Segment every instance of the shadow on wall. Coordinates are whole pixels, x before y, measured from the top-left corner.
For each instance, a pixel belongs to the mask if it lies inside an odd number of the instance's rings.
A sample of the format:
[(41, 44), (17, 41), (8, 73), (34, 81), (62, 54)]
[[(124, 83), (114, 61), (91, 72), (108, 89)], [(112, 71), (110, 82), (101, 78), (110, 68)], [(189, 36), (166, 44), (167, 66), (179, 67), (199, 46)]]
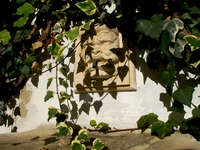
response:
[[(144, 80), (144, 85), (148, 77), (156, 83), (161, 85), (166, 88), (166, 86), (161, 80), (161, 74), (164, 70), (165, 72), (166, 65), (166, 61), (164, 57), (163, 59), (159, 51), (156, 51), (156, 50), (147, 55), (146, 61), (146, 63), (144, 59), (140, 58), (141, 53), (142, 52), (138, 50), (134, 50), (136, 49), (132, 42), (129, 43), (129, 48), (135, 51), (131, 57), (131, 59), (135, 65), (136, 68), (142, 72)], [(184, 117), (186, 112), (183, 109), (179, 111), (173, 111), (171, 110), (174, 109), (178, 109), (183, 108), (183, 104), (180, 103), (176, 101), (172, 102), (172, 98), (170, 96), (167, 91), (164, 93), (160, 93), (160, 100), (167, 109), (168, 111), (172, 111), (172, 112), (169, 116), (168, 119), (173, 118), (180, 122), (183, 121)], [(186, 75), (184, 74), (180, 74), (177, 76), (178, 82), (178, 84), (181, 88), (184, 84), (184, 86), (189, 86), (196, 87), (200, 82), (200, 78), (195, 79), (186, 77)]]

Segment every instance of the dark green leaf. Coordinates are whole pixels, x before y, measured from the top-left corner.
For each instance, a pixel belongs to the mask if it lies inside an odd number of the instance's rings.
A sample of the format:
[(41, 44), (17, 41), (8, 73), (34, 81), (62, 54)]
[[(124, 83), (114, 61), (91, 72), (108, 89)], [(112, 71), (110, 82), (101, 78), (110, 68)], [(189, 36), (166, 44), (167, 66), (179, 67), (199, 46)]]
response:
[(182, 31), (184, 24), (181, 20), (177, 18), (173, 18), (172, 20), (168, 19), (165, 19), (163, 22), (163, 26), (162, 30), (165, 31), (165, 30), (169, 32), (170, 36), (170, 41), (175, 42), (176, 35), (181, 28)]
[(53, 91), (49, 91), (51, 90), (47, 91), (47, 92), (44, 99), (45, 102), (49, 100), (49, 99), (53, 97)]
[(63, 113), (57, 113), (56, 116), (56, 122), (58, 123), (66, 121), (67, 118), (68, 120), (68, 115)]
[(63, 74), (66, 78), (69, 71), (69, 66), (65, 66), (67, 65), (63, 66), (60, 68), (60, 72), (62, 73), (62, 76)]
[(60, 112), (58, 112), (57, 108), (51, 107), (49, 108), (48, 109), (48, 121), (53, 118), (57, 116), (56, 115)]
[(162, 18), (164, 17), (160, 14), (156, 14), (152, 16), (151, 19), (152, 20), (139, 19), (136, 24), (137, 24), (136, 27), (136, 32), (140, 32), (146, 34), (144, 35), (149, 36), (154, 39), (155, 39), (159, 40), (158, 39), (160, 36), (162, 29), (163, 23)]
[(86, 150), (85, 145), (81, 144), (80, 141), (72, 141), (72, 147), (71, 145), (72, 149), (73, 150), (85, 150), (85, 148)]
[(70, 112), (69, 111), (69, 109), (67, 105), (66, 104), (62, 104), (61, 107), (61, 112), (66, 113)]
[(58, 130), (57, 137), (65, 136), (70, 135), (72, 135), (73, 131), (74, 130), (70, 127), (69, 127), (64, 123), (60, 123), (57, 127), (56, 129)]
[(14, 121), (14, 119), (9, 115), (8, 117), (7, 115), (8, 127), (12, 125), (13, 125)]
[(20, 72), (21, 70), (21, 73), (27, 77), (28, 77), (30, 73), (30, 69), (29, 66), (25, 65), (21, 68)]
[(158, 121), (158, 115), (157, 115), (153, 113), (149, 113), (149, 114), (141, 116), (139, 120), (137, 122), (138, 129), (139, 127), (142, 131), (143, 132), (151, 125), (155, 122)]
[(200, 38), (199, 40), (196, 36), (192, 35), (187, 35), (184, 37), (187, 42), (188, 42), (190, 46), (192, 51), (196, 50), (200, 48)]
[(49, 78), (47, 84), (47, 89), (48, 89), (53, 79), (54, 78)]
[(169, 70), (167, 71), (163, 71), (161, 74), (161, 80), (164, 84), (168, 85), (169, 84), (173, 84), (175, 80), (175, 71), (173, 70)]
[(189, 13), (185, 13), (180, 17), (184, 20), (189, 19), (189, 20), (192, 19), (192, 18)]
[(76, 139), (77, 140), (79, 140), (81, 142), (90, 142), (90, 140), (87, 134), (87, 130), (85, 129), (81, 129), (79, 132), (79, 134)]
[(167, 130), (166, 126), (164, 122), (159, 120), (159, 121), (153, 123), (152, 126), (151, 131), (152, 135), (158, 136), (160, 138), (164, 138), (168, 133), (168, 128)]
[(102, 150), (105, 146), (105, 145), (100, 139), (96, 138), (93, 143), (93, 145), (92, 149), (95, 150)]
[(169, 55), (169, 49), (170, 37), (170, 33), (166, 30), (162, 32), (161, 37), (160, 47), (163, 53), (167, 55), (168, 57)]
[[(67, 89), (68, 88), (68, 84), (67, 81), (64, 81), (66, 80), (60, 77), (59, 78), (59, 84), (63, 86)], [(64, 70), (62, 68), (60, 71), (62, 70), (62, 75), (64, 72)], [(66, 72), (65, 75), (67, 74)]]
[(192, 98), (194, 90), (194, 88), (192, 87), (187, 86), (182, 88), (181, 88), (175, 91), (172, 96), (174, 100), (179, 102), (183, 104), (189, 106), (187, 107), (191, 107)]
[(15, 108), (14, 113), (15, 116), (20, 116), (21, 115), (20, 111), (20, 107), (19, 106)]
[(192, 110), (192, 114), (194, 118), (200, 118), (200, 107), (199, 107), (197, 108), (196, 108)]
[(11, 32), (8, 32), (5, 28), (4, 30), (0, 31), (0, 43), (4, 44), (2, 45), (7, 45), (9, 42), (11, 38), (10, 33)]
[(182, 58), (182, 55), (181, 54), (184, 50), (185, 45), (187, 44), (185, 40), (183, 40), (177, 39), (175, 42), (174, 51), (173, 55), (178, 58)]

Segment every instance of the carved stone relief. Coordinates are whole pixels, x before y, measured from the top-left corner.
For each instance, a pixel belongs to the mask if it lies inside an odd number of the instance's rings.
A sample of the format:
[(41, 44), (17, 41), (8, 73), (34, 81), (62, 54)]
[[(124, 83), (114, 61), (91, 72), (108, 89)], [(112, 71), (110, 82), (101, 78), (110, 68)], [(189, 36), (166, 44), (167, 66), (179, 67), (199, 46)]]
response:
[(81, 43), (76, 49), (75, 55), (74, 76), (74, 85), (76, 89), (75, 91), (76, 93), (93, 92), (116, 91), (121, 91), (136, 90), (135, 73), (135, 68), (133, 63), (129, 59), (130, 54), (131, 52), (125, 48), (123, 44), (122, 37), (121, 33), (116, 29), (118, 28), (111, 29), (104, 25), (95, 25), (93, 34), (86, 33), (82, 33), (80, 37), (76, 43)]

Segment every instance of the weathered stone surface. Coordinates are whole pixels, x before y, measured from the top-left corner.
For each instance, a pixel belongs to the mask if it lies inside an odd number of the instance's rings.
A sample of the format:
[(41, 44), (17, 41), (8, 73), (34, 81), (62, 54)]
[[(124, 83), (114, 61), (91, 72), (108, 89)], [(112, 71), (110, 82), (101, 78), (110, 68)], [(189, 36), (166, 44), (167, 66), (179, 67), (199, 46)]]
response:
[[(140, 135), (140, 131), (129, 132), (118, 132), (106, 134), (100, 133), (90, 133), (90, 137), (96, 137), (101, 138), (110, 149), (111, 150), (200, 150), (200, 143), (195, 140), (189, 135), (184, 135), (179, 133), (173, 134), (173, 135), (162, 140), (156, 137), (150, 136), (149, 132), (144, 133)], [(71, 149), (69, 145), (70, 138), (66, 137), (57, 139), (55, 135), (56, 131), (54, 126), (46, 126), (44, 127), (40, 127), (37, 129), (32, 130), (27, 132), (7, 134), (0, 134), (0, 150), (56, 150), (69, 150)]]
[(127, 49), (123, 42), (121, 33), (115, 28), (111, 29), (105, 25), (100, 25), (96, 24), (94, 30), (95, 34), (91, 36), (89, 33), (83, 33), (76, 42), (78, 44), (81, 40), (81, 44), (76, 48), (74, 70), (74, 85), (76, 93), (99, 92), (110, 91), (131, 91), (136, 90), (135, 67), (133, 63), (130, 59), (131, 51)]

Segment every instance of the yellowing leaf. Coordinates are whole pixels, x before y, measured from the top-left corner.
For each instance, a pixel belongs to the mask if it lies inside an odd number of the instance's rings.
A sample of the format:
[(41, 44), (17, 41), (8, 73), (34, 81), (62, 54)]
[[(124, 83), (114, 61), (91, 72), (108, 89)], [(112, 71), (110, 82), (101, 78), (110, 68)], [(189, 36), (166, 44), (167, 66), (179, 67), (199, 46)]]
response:
[(192, 35), (188, 35), (184, 36), (184, 37), (186, 41), (187, 41), (190, 46), (192, 51), (196, 50), (200, 48), (200, 38), (199, 40), (196, 36)]
[(34, 50), (39, 48), (42, 47), (43, 43), (40, 41), (36, 41), (38, 42), (34, 42), (32, 45), (32, 47)]
[(87, 0), (85, 1), (76, 3), (75, 5), (79, 8), (85, 13), (90, 16), (91, 15), (95, 14), (96, 10), (96, 6), (94, 2), (91, 0)]

